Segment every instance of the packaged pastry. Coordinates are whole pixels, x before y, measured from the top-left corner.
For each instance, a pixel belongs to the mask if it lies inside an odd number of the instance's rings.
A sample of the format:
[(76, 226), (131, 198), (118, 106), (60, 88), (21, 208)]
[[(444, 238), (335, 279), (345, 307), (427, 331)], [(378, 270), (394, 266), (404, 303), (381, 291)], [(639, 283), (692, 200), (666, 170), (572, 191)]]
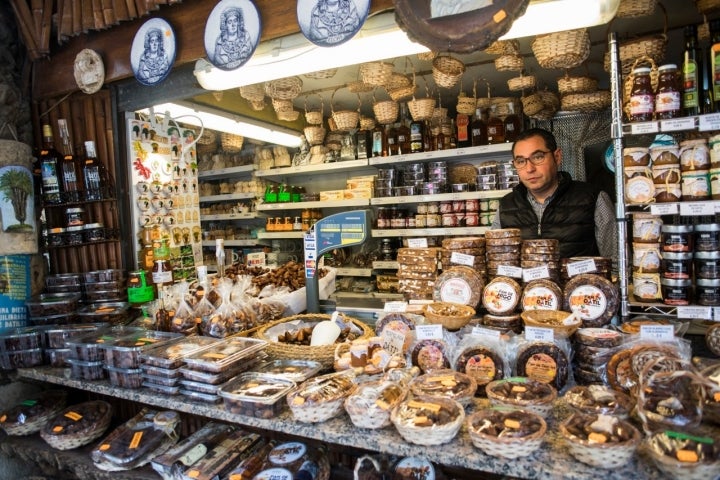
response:
[(518, 305), (521, 296), (522, 290), (520, 286), (516, 281), (509, 277), (501, 277), (495, 278), (486, 285), (482, 292), (482, 303), (489, 313), (496, 315), (501, 315), (510, 313), (514, 311)]
[(565, 402), (577, 412), (585, 414), (602, 414), (616, 416), (626, 419), (633, 407), (633, 402), (629, 396), (621, 392), (614, 390), (602, 385), (591, 385), (589, 386), (575, 386), (570, 388), (562, 397)]
[(0, 427), (9, 435), (19, 436), (24, 435), (29, 435), (38, 432), (45, 424), (50, 419), (56, 416), (59, 412), (65, 408), (67, 393), (61, 390), (45, 390), (34, 395), (20, 403), (0, 413)]
[(573, 338), (575, 342), (592, 347), (597, 347), (610, 348), (618, 346), (622, 343), (624, 336), (622, 333), (613, 330), (602, 328), (580, 328), (575, 333)]
[(530, 341), (518, 347), (516, 363), (517, 374), (522, 377), (528, 377), (534, 380), (549, 384), (559, 391), (564, 387), (569, 378), (569, 370), (570, 364), (568, 355), (561, 347), (554, 343), (538, 341)]
[(51, 446), (59, 450), (70, 450), (91, 443), (102, 435), (109, 426), (112, 415), (112, 409), (109, 403), (97, 400), (73, 405), (66, 408), (48, 421), (40, 432), (41, 437)]
[(352, 380), (353, 374), (352, 370), (329, 374), (312, 378), (304, 382), (295, 390), (289, 393), (286, 398), (296, 420), (309, 423), (325, 421), (333, 417), (342, 410), (344, 400), (356, 390), (357, 386)]
[(265, 374), (254, 372), (247, 372), (239, 375), (217, 389), (218, 394), (223, 398), (225, 409), (230, 412), (260, 418), (272, 418), (280, 414), (286, 406), (285, 397), (296, 386), (293, 381)]
[(449, 250), (454, 250), (469, 249), (473, 248), (478, 249), (485, 247), (485, 237), (451, 237), (443, 239), (442, 243), (442, 247)]
[(594, 274), (580, 274), (570, 279), (566, 284), (564, 290), (564, 310), (574, 312), (582, 318), (584, 327), (600, 327), (609, 324), (619, 305), (619, 293), (617, 287), (604, 277)]
[(418, 396), (402, 402), (392, 411), (391, 420), (402, 437), (408, 442), (423, 445), (438, 445), (449, 442), (456, 436), (464, 421), (465, 415), (462, 405), (458, 402), (448, 398), (424, 396)]
[(528, 282), (523, 289), (521, 301), (521, 306), (524, 311), (537, 309), (554, 310), (560, 309), (563, 301), (562, 290), (555, 282), (547, 279), (539, 279)]
[(112, 342), (119, 338), (136, 333), (143, 330), (136, 327), (114, 327), (105, 329), (105, 328), (69, 337), (65, 341), (65, 347), (71, 350), (70, 358), (88, 362), (98, 362), (104, 360), (104, 352), (101, 347), (106, 343)]
[(172, 411), (159, 411), (143, 408), (139, 413), (116, 429), (100, 442), (98, 446), (91, 452), (91, 457), (96, 467), (102, 470), (113, 471), (132, 469), (147, 464), (158, 451), (164, 451), (178, 441), (179, 435), (178, 429), (180, 421), (179, 415)]
[(237, 429), (229, 432), (226, 437), (216, 444), (211, 449), (207, 449), (207, 453), (190, 467), (185, 470), (180, 478), (183, 480), (210, 480), (218, 478), (223, 478), (236, 466), (239, 461), (247, 455), (257, 443), (261, 441), (260, 435)]
[(104, 352), (104, 357), (105, 365), (111, 367), (127, 369), (138, 369), (140, 366), (140, 357), (144, 349), (175, 338), (179, 338), (180, 334), (174, 333), (148, 330), (136, 332), (126, 336), (118, 337), (112, 340), (103, 342), (100, 347)]
[(390, 425), (390, 414), (393, 408), (406, 398), (407, 390), (403, 385), (393, 381), (381, 380), (361, 384), (356, 391), (345, 399), (344, 407), (354, 425), (361, 428), (377, 429)]
[(208, 348), (195, 353), (186, 357), (185, 361), (190, 368), (213, 373), (218, 373), (227, 370), (241, 360), (249, 357), (265, 348), (267, 342), (259, 339), (240, 337), (235, 337), (226, 339)]
[(702, 411), (704, 391), (698, 383), (694, 373), (689, 370), (689, 365), (680, 363), (675, 371), (667, 371), (665, 365), (654, 368), (660, 362), (667, 363), (659, 358), (646, 363), (639, 377), (641, 383), (638, 389), (637, 413), (645, 428), (652, 431), (673, 430), (692, 431), (698, 427), (702, 419)]
[(141, 360), (144, 366), (153, 366), (165, 369), (176, 369), (183, 365), (185, 357), (194, 354), (219, 342), (216, 338), (201, 336), (192, 336), (188, 337), (180, 337), (161, 344), (144, 349), (140, 355)]
[(436, 279), (433, 292), (433, 300), (440, 302), (448, 302), (461, 304), (476, 308), (479, 304), (484, 283), (483, 279), (477, 271), (471, 267), (459, 265), (456, 265), (444, 270)]
[(485, 385), (493, 381), (504, 378), (505, 374), (505, 363), (500, 353), (500, 347), (499, 342), (492, 342), (489, 340), (481, 340), (474, 336), (466, 336), (463, 340), (460, 347), (456, 351), (455, 357), (452, 363), (454, 369), (471, 377), (477, 383), (476, 395), (485, 395)]
[(574, 414), (560, 425), (560, 432), (571, 455), (581, 462), (597, 467), (606, 469), (617, 468), (627, 464), (634, 455), (641, 439), (640, 432), (628, 422), (612, 416), (602, 415), (590, 415)]
[(411, 359), (412, 365), (417, 366), (423, 372), (428, 372), (433, 370), (449, 368), (450, 366), (449, 357), (450, 353), (448, 344), (444, 340), (432, 339), (425, 339), (415, 342), (411, 349)]

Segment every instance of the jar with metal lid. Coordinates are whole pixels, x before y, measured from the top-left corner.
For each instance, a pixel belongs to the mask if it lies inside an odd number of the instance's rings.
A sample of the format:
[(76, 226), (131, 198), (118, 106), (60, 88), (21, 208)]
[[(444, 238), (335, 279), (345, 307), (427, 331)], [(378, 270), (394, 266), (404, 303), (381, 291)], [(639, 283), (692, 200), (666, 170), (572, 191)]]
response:
[(698, 278), (695, 283), (696, 302), (700, 305), (707, 306), (720, 306), (720, 279), (702, 279)]
[(677, 279), (661, 278), (661, 286), (663, 301), (664, 304), (669, 305), (689, 305), (690, 301), (692, 298), (692, 281), (689, 279)]
[(66, 209), (66, 219), (68, 227), (79, 226), (83, 226), (85, 223), (85, 212), (84, 208), (78, 207), (72, 207)]
[(623, 167), (646, 167), (650, 165), (649, 149), (646, 147), (628, 147), (623, 149)]
[(425, 228), (427, 225), (427, 214), (416, 214), (415, 217), (415, 227), (418, 228)]
[(99, 241), (106, 240), (105, 230), (102, 223), (92, 223), (90, 224), (85, 224), (83, 232), (85, 242), (95, 242)]
[(710, 166), (709, 150), (705, 139), (693, 139), (680, 142), (680, 150), (679, 150), (681, 170), (683, 171), (700, 170), (708, 170)]
[(702, 252), (695, 252), (694, 254), (695, 274), (696, 278), (709, 279), (720, 279), (720, 251), (704, 251)]
[(302, 229), (302, 220), (301, 216), (296, 216), (294, 217), (293, 218), (293, 223), (292, 225), (293, 231), (301, 231)]
[(65, 239), (65, 245), (79, 245), (83, 243), (84, 239), (83, 230), (84, 232), (84, 226), (74, 226), (66, 228)]
[(674, 64), (668, 64), (658, 67), (658, 73), (659, 75), (655, 98), (655, 112), (657, 120), (668, 119), (679, 117), (681, 113), (681, 96), (677, 66)]
[(709, 224), (698, 224), (694, 226), (695, 236), (695, 251), (716, 251), (720, 250), (720, 223), (711, 223)]
[(693, 225), (666, 225), (661, 226), (661, 244), (663, 252), (688, 252), (693, 251), (694, 247)]
[(49, 230), (48, 243), (49, 246), (54, 247), (65, 246), (65, 237), (66, 229), (64, 228), (58, 227), (56, 228), (52, 228)]
[(662, 278), (688, 279), (691, 278), (693, 255), (691, 252), (664, 252), (662, 256), (661, 264)]
[(630, 93), (630, 102), (628, 118), (630, 122), (638, 122), (651, 121), (653, 118), (655, 99), (655, 94), (653, 90), (650, 76), (651, 70), (649, 67), (639, 67), (632, 70), (633, 80)]

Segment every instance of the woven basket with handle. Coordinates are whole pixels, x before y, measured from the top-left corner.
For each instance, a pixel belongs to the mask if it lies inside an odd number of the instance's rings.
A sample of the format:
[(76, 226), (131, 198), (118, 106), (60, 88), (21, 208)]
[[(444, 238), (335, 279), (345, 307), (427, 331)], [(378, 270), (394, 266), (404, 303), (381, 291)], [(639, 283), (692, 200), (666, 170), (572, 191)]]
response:
[(336, 129), (342, 131), (349, 131), (355, 129), (358, 125), (360, 114), (361, 99), (358, 95), (358, 103), (357, 110), (335, 110), (334, 105), (334, 96), (338, 89), (336, 89), (331, 96), (331, 116), (334, 121)]
[(438, 54), (438, 52), (434, 51), (430, 51), (426, 52), (421, 52), (417, 54), (417, 58), (420, 60), (425, 61), (432, 61)]
[(304, 74), (305, 78), (316, 79), (326, 79), (334, 77), (338, 70), (337, 68), (333, 68), (329, 69), (321, 70)]
[(277, 100), (292, 100), (298, 96), (302, 90), (302, 81), (298, 76), (293, 76), (270, 81), (265, 84), (265, 93), (271, 98)]
[(576, 93), (564, 95), (561, 99), (561, 109), (564, 111), (572, 111), (585, 112), (600, 111), (609, 107), (611, 103), (611, 93), (607, 90), (599, 90), (594, 92)]
[(377, 101), (373, 93), (373, 111), (375, 115), (375, 118), (379, 124), (384, 125), (393, 123), (397, 120), (399, 112), (399, 105), (396, 101), (392, 100)]
[(450, 88), (457, 84), (465, 70), (465, 66), (463, 62), (456, 58), (449, 55), (439, 55), (433, 60), (432, 67), (432, 74), (436, 84), (441, 87)]
[(657, 0), (621, 0), (618, 9), (616, 13), (616, 17), (620, 18), (644, 16), (653, 14), (657, 5)]
[(562, 77), (558, 78), (558, 92), (562, 95), (573, 93), (583, 93), (597, 90), (598, 81), (597, 80), (588, 76), (571, 76), (567, 73)]
[(244, 141), (244, 137), (242, 136), (225, 132), (221, 132), (221, 144), (222, 148), (225, 152), (232, 153), (239, 153), (242, 149)]
[(586, 29), (577, 29), (575, 30), (568, 30), (539, 36), (532, 42), (532, 50), (540, 66), (544, 68), (571, 68), (580, 64), (588, 58), (590, 51), (590, 38)]
[(394, 65), (392, 63), (384, 62), (369, 62), (360, 65), (359, 70), (359, 74), (362, 81), (366, 84), (375, 87), (387, 85), (393, 72)]
[(265, 96), (265, 91), (263, 85), (259, 84), (250, 85), (239, 87), (239, 92), (241, 97), (251, 102), (258, 102), (263, 100)]
[(523, 106), (523, 111), (527, 116), (531, 117), (536, 114), (540, 112), (544, 107), (543, 101), (540, 95), (536, 92), (522, 97), (521, 99)]
[(320, 104), (318, 108), (312, 109), (308, 109), (308, 96), (305, 97), (305, 117), (308, 124), (315, 125), (321, 125), (323, 121), (323, 117), (324, 103), (321, 95), (317, 95), (320, 99)]
[(398, 72), (393, 72), (391, 75), (389, 80), (385, 87), (386, 90), (391, 90), (409, 86), (412, 84), (412, 80), (406, 75)]
[(519, 54), (520, 50), (519, 43), (517, 40), (497, 40), (484, 50), (485, 53), (493, 55), (515, 55)]
[[(434, 98), (430, 98), (428, 89), (426, 83), (426, 93), (429, 98), (424, 98), (416, 99), (414, 95), (413, 95), (412, 99), (407, 102), (408, 109), (410, 112), (412, 119), (416, 121), (426, 120), (431, 118), (435, 109), (436, 101)], [(415, 76), (413, 72), (413, 80)]]
[(523, 58), (519, 55), (515, 54), (505, 54), (498, 57), (494, 60), (495, 68), (498, 71), (521, 71), (524, 67), (524, 62)]
[(311, 125), (304, 128), (304, 134), (307, 140), (310, 145), (321, 145), (325, 138), (326, 133), (326, 129), (319, 125)]
[(534, 88), (536, 84), (536, 80), (535, 76), (531, 75), (523, 75), (522, 71), (519, 77), (512, 78), (507, 81), (508, 87), (510, 91), (518, 91), (529, 90)]
[[(654, 62), (659, 64), (664, 60), (667, 43), (667, 32), (668, 24), (667, 13), (661, 2), (658, 5), (664, 16), (664, 28), (662, 34), (652, 35), (627, 40), (619, 42), (618, 55), (620, 62), (620, 70), (623, 75), (629, 74), (632, 70), (634, 61), (640, 58), (645, 57), (652, 58)], [(604, 54), (604, 69), (610, 72), (610, 60), (609, 51)], [(612, 24), (612, 20), (608, 26), (608, 33)]]
[(373, 130), (376, 124), (374, 118), (361, 115), (359, 121), (361, 130)]

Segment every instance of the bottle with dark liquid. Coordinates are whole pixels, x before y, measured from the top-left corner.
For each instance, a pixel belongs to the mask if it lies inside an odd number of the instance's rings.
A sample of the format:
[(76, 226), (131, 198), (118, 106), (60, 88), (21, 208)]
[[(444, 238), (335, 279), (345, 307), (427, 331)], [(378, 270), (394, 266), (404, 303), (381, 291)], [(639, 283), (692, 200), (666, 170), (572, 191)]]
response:
[(398, 154), (403, 155), (407, 154), (411, 152), (410, 143), (410, 133), (407, 104), (401, 102), (400, 107), (400, 122), (397, 128), (397, 138)]
[(427, 152), (435, 150), (433, 141), (434, 139), (432, 129), (430, 124), (428, 120), (425, 120), (424, 124), (423, 141), (423, 151)]
[(356, 141), (356, 147), (357, 151), (356, 158), (361, 159), (366, 159), (372, 157), (372, 138), (371, 131), (362, 129), (357, 132)]
[(489, 144), (497, 144), (505, 142), (504, 123), (502, 119), (497, 115), (497, 109), (496, 105), (492, 105), (487, 123), (488, 141)]
[(471, 145), (474, 146), (486, 145), (488, 143), (488, 139), (487, 126), (483, 118), (483, 113), (481, 108), (477, 106), (475, 115), (470, 125), (471, 139)]
[(522, 129), (522, 124), (520, 116), (515, 113), (515, 105), (513, 102), (509, 102), (507, 106), (508, 106), (508, 114), (504, 120), (504, 128), (505, 142), (513, 143), (516, 139)]
[(453, 149), (458, 148), (457, 139), (457, 135), (455, 121), (454, 119), (450, 119), (450, 134), (448, 137), (448, 147), (449, 149)]
[(39, 160), (43, 197), (44, 202), (50, 204), (56, 204), (61, 203), (60, 186), (60, 165), (62, 161), (60, 153), (55, 149), (53, 135), (50, 125), (46, 124), (42, 126), (43, 132), (43, 146), (40, 151)]
[(108, 185), (106, 169), (102, 162), (97, 157), (95, 143), (94, 141), (85, 141), (85, 160), (82, 169), (86, 200), (101, 200), (106, 197)]
[(375, 157), (387, 156), (387, 138), (386, 134), (385, 129), (381, 124), (377, 124), (372, 132), (372, 156)]
[(708, 88), (712, 91), (711, 95), (714, 103), (713, 106), (716, 112), (720, 111), (720, 20), (715, 19), (710, 22), (710, 28), (711, 40), (709, 50), (708, 84)]
[(701, 77), (702, 71), (702, 58), (697, 39), (697, 29), (695, 25), (687, 25), (684, 30), (685, 40), (685, 48), (682, 71), (683, 83), (683, 114), (686, 116), (693, 116), (701, 113), (702, 81)]
[(79, 156), (74, 155), (73, 148), (69, 138), (69, 134), (66, 121), (62, 119), (58, 121), (63, 144), (63, 157), (60, 169), (61, 175), (62, 190), (61, 197), (64, 202), (78, 202), (82, 200), (82, 169)]
[(398, 134), (397, 130), (398, 124), (392, 124), (388, 126), (386, 131), (387, 133), (387, 137), (388, 155), (392, 156), (394, 155), (398, 155)]
[(456, 136), (457, 148), (462, 148), (467, 147), (475, 144), (471, 144), (471, 129), (469, 116), (465, 114), (458, 113), (456, 117)]
[(171, 328), (171, 324), (172, 318), (169, 311), (165, 309), (164, 298), (164, 293), (161, 284), (158, 288), (158, 302), (159, 306), (155, 314), (154, 329), (158, 331), (169, 332)]
[(410, 123), (409, 131), (410, 129), (410, 153), (415, 153), (422, 152), (424, 147), (425, 126), (423, 121), (417, 120)]

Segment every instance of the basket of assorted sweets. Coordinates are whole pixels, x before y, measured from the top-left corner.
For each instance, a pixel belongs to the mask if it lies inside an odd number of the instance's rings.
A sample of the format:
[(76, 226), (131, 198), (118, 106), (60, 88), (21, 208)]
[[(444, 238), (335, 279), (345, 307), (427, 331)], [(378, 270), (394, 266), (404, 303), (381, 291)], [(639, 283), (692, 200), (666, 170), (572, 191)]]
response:
[(540, 447), (547, 429), (547, 424), (542, 417), (533, 412), (502, 407), (495, 407), (477, 411), (470, 415), (466, 422), (469, 435), (473, 445), (489, 455), (510, 459), (528, 456)]

